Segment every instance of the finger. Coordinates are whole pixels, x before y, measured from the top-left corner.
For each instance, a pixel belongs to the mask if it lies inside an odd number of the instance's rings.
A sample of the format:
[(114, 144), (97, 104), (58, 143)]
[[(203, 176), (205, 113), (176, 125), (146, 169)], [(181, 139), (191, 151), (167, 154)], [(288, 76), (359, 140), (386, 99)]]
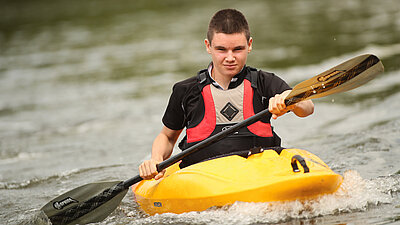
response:
[(280, 116), (284, 110), (284, 106), (280, 103), (279, 102), (280, 100), (279, 96), (277, 96), (272, 99), (270, 107), (270, 111), (272, 114), (276, 114), (276, 116)]
[(276, 113), (272, 114), (272, 118), (275, 120), (279, 117), (287, 113), (288, 110), (287, 109), (283, 109), (285, 110), (278, 112), (280, 113)]
[(269, 111), (272, 113), (274, 113), (278, 111), (278, 108), (276, 106), (276, 99), (277, 98), (273, 97), (271, 99), (270, 97), (269, 104)]
[(142, 178), (146, 180), (151, 179), (151, 177), (149, 177), (148, 172), (147, 173), (146, 168), (145, 163), (144, 163), (140, 165), (139, 168), (139, 173)]
[(277, 106), (279, 110), (280, 111), (284, 111), (286, 107), (285, 103), (284, 102), (284, 98), (281, 98), (283, 97), (279, 95), (277, 98)]
[(160, 172), (153, 178), (156, 180), (157, 180), (163, 177), (166, 171), (167, 170), (164, 170)]
[(149, 174), (152, 178), (158, 174), (158, 173), (155, 163), (153, 161), (149, 161), (148, 166), (148, 168)]
[(284, 105), (282, 105), (279, 101), (276, 105), (277, 109), (277, 113), (278, 111), (279, 113), (283, 111), (285, 109)]
[(143, 168), (143, 172), (145, 176), (148, 176), (149, 174), (149, 169), (148, 162), (146, 161), (142, 164)]
[(286, 107), (287, 111), (290, 111), (292, 110), (296, 107), (296, 103), (295, 105), (291, 105)]
[(143, 168), (145, 178), (148, 179), (154, 178), (153, 177), (157, 174), (153, 174), (155, 173), (152, 171), (152, 165), (151, 161), (145, 161), (143, 164), (143, 166), (144, 170)]
[(159, 162), (157, 161), (153, 161), (152, 159), (152, 165), (151, 163), (152, 167), (152, 174), (155, 175), (159, 174), (159, 172), (157, 168), (157, 166)]
[(144, 180), (144, 176), (145, 177), (143, 172), (142, 165), (140, 165), (139, 168), (139, 172), (140, 178), (141, 176)]

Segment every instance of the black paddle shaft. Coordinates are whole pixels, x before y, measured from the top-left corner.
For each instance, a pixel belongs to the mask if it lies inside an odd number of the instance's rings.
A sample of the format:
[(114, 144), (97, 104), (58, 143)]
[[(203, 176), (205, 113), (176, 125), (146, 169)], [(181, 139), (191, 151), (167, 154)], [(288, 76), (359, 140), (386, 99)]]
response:
[[(215, 143), (228, 136), (236, 132), (242, 128), (250, 125), (256, 122), (262, 118), (262, 117), (266, 117), (270, 113), (268, 109), (265, 109), (251, 117), (247, 119), (232, 126), (226, 130), (220, 132), (206, 139), (175, 155), (165, 160), (157, 165), (157, 171), (159, 172), (178, 162), (187, 156), (204, 148), (211, 144)], [(144, 179), (137, 175), (137, 176), (125, 181), (124, 186), (128, 187)]]

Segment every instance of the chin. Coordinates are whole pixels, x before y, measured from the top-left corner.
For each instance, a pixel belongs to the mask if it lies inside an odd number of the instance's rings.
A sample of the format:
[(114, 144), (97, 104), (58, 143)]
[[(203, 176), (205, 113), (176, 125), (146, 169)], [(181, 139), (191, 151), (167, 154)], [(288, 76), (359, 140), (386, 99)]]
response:
[(231, 75), (232, 77), (236, 75), (241, 71), (236, 69), (234, 70), (227, 70), (227, 74)]

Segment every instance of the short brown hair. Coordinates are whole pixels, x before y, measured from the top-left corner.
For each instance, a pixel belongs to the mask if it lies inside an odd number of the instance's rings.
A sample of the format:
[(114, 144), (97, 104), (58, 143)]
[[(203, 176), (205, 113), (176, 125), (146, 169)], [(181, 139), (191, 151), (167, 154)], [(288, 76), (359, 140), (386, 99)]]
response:
[(233, 9), (223, 9), (214, 14), (209, 24), (207, 35), (207, 39), (211, 42), (213, 38), (214, 33), (222, 33), (229, 34), (240, 33), (244, 33), (248, 42), (250, 38), (250, 32), (249, 27), (247, 21), (245, 17), (242, 13), (237, 10)]

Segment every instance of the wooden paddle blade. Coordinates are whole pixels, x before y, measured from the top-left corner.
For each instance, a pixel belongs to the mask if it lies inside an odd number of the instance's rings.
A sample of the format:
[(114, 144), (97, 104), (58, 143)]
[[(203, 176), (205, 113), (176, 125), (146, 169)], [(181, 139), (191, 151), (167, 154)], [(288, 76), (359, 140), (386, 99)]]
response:
[(74, 189), (52, 200), (41, 209), (47, 216), (53, 225), (76, 224), (83, 224), (99, 222), (105, 219), (109, 214), (115, 210), (122, 200), (128, 190), (121, 181), (92, 183)]
[(351, 59), (320, 74), (314, 77), (302, 82), (295, 86), (290, 94), (286, 97), (285, 102), (287, 106), (291, 105), (304, 100), (318, 98), (333, 94), (351, 90), (364, 84), (376, 77), (379, 73), (383, 72), (384, 68), (379, 58), (374, 55), (366, 54)]

